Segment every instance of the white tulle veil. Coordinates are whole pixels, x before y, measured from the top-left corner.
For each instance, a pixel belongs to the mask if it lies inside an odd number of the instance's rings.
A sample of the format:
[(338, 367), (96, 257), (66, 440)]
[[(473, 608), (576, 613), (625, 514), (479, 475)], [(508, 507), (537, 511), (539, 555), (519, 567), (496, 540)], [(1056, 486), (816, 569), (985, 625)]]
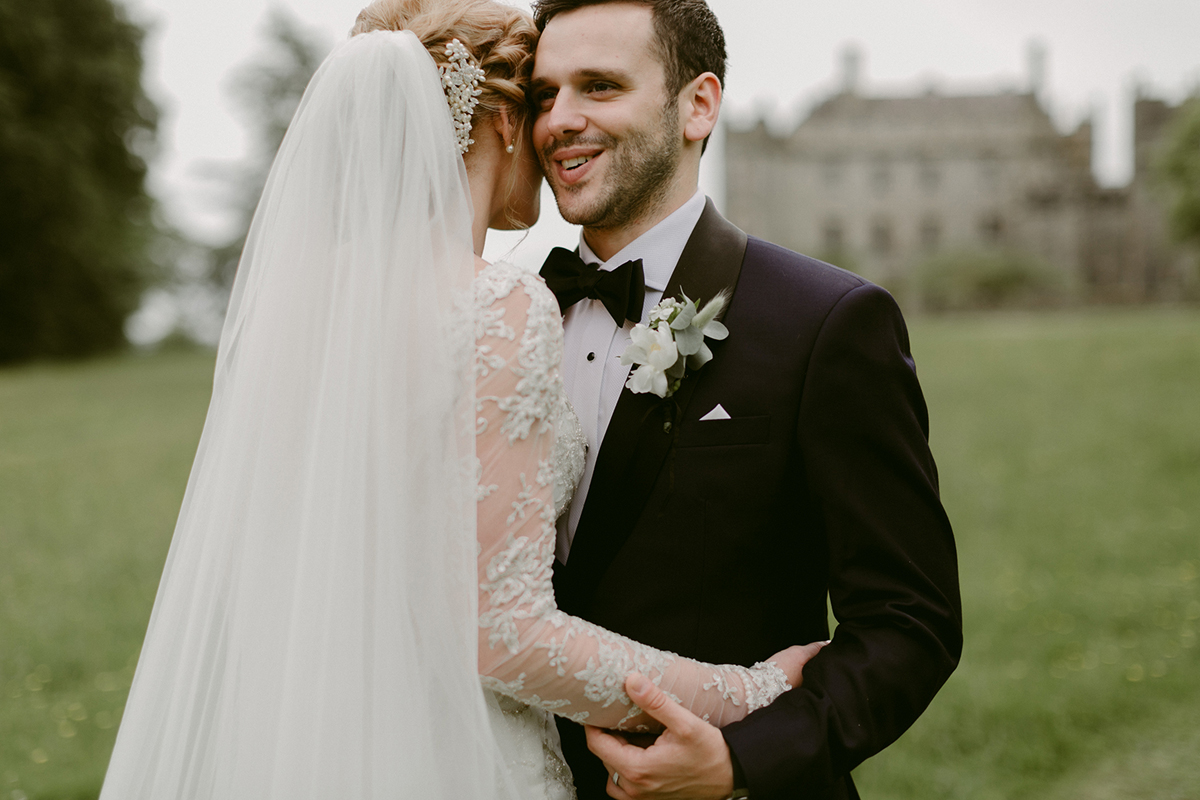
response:
[(467, 799), (508, 797), (476, 674), (477, 614), (471, 358), (474, 336), (467, 310), (474, 266), (468, 186), (434, 61), (412, 33), (376, 32), (351, 38), (332, 53), (314, 76), (270, 173), (239, 267), (220, 344), (212, 401), (105, 784), (103, 800)]

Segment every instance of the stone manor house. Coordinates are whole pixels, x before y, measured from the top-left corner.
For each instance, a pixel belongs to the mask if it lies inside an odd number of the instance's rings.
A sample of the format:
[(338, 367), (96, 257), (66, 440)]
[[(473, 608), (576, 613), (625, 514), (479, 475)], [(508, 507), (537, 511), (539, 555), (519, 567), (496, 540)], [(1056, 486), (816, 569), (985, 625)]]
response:
[(1041, 99), (1045, 54), (1036, 47), (1030, 49), (1028, 86), (1022, 91), (975, 95), (944, 94), (932, 89), (913, 97), (866, 96), (861, 91), (859, 54), (845, 53), (839, 91), (818, 104), (789, 135), (773, 135), (761, 121), (748, 130), (729, 130), (726, 142), (726, 208), (729, 218), (749, 233), (844, 266), (900, 292), (916, 266), (938, 252), (1003, 250), (1032, 255), (1061, 272), (1075, 299), (1087, 301), (1169, 301), (1196, 295), (1195, 258), (1169, 243), (1165, 215), (1151, 176), (1153, 154), (1176, 108), (1140, 94), (1135, 101), (1135, 174), (1128, 187), (1100, 188), (1092, 172), (1092, 126), (1090, 121), (1063, 135), (1055, 127)]

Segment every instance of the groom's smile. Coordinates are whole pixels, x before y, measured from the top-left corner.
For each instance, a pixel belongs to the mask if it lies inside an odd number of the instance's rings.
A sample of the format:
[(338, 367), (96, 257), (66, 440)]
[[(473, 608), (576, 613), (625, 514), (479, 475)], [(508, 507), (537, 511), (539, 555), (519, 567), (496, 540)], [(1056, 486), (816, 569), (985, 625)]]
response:
[(531, 87), (536, 116), (533, 129), (533, 142), (564, 219), (592, 230), (626, 228), (653, 216), (676, 191), (679, 164), (684, 140), (677, 96), (667, 91), (664, 67), (658, 55), (651, 12), (648, 6), (618, 3), (584, 7), (554, 16), (547, 25), (538, 43)]
[(574, 185), (582, 181), (597, 165), (599, 160), (605, 151), (602, 147), (579, 146), (578, 142), (575, 146), (564, 146), (554, 150), (550, 159), (558, 182), (568, 186)]

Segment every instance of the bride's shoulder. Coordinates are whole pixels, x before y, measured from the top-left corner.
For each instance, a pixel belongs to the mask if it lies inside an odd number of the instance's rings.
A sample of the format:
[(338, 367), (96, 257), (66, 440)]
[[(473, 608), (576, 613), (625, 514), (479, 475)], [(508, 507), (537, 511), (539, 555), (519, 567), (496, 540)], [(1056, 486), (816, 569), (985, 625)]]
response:
[(482, 309), (491, 308), (499, 304), (507, 306), (526, 306), (537, 316), (550, 312), (556, 316), (558, 312), (557, 300), (536, 271), (506, 262), (498, 261), (483, 267), (477, 274), (474, 282), (476, 305)]

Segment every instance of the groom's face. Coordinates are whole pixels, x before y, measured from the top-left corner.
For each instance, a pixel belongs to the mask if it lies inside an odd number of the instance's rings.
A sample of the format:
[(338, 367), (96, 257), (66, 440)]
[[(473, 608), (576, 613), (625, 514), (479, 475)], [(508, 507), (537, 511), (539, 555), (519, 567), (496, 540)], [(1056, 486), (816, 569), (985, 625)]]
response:
[(584, 7), (552, 17), (538, 42), (531, 90), (537, 108), (532, 139), (564, 219), (594, 229), (618, 230), (653, 214), (671, 192), (672, 180), (678, 171), (684, 142), (677, 95), (665, 87), (665, 71), (655, 49), (652, 14), (648, 6), (618, 2)]

